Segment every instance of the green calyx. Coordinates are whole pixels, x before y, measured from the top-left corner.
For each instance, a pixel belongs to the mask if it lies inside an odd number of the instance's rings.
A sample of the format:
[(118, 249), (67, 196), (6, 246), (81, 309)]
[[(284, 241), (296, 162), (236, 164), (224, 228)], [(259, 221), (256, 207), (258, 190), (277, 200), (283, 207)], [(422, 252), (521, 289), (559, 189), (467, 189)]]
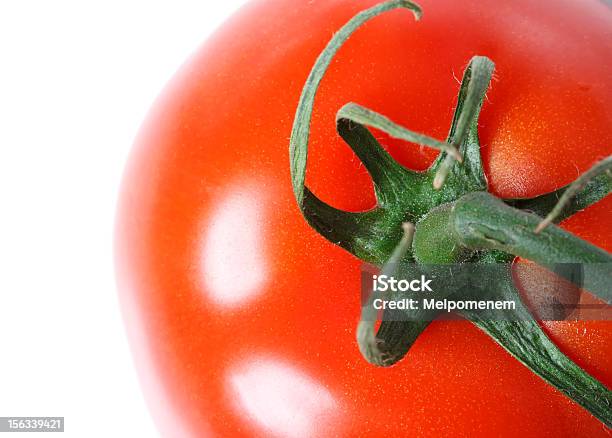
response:
[[(446, 141), (440, 141), (398, 125), (385, 116), (351, 102), (340, 109), (336, 119), (337, 131), (362, 162), (373, 180), (377, 206), (370, 211), (357, 213), (342, 211), (323, 202), (305, 186), (305, 179), (310, 125), (317, 89), (336, 52), (355, 30), (367, 21), (384, 12), (400, 8), (410, 9), (418, 21), (421, 15), (420, 7), (410, 1), (390, 0), (359, 13), (337, 32), (317, 60), (305, 84), (296, 113), (290, 144), (290, 160), (293, 189), (297, 203), (309, 224), (324, 237), (364, 261), (376, 264), (388, 275), (393, 275), (400, 261), (417, 265), (469, 263), (507, 263), (520, 256), (545, 266), (557, 263), (590, 263), (595, 265), (587, 288), (610, 304), (611, 255), (552, 224), (572, 215), (607, 196), (612, 189), (611, 158), (605, 159), (575, 182), (554, 192), (529, 199), (498, 199), (489, 193), (480, 155), (478, 132), (478, 118), (495, 66), (487, 57), (477, 56), (470, 61), (463, 77), (450, 130)], [(612, 426), (612, 392), (566, 357), (543, 332), (526, 307), (519, 305), (513, 321), (498, 321), (476, 313), (462, 312), (463, 316), (474, 323), (528, 368), (588, 410), (608, 427)], [(370, 363), (381, 366), (392, 365), (404, 357), (418, 336), (437, 315), (435, 311), (403, 321), (383, 321), (375, 332), (374, 316), (363, 311), (356, 336), (361, 352)], [(404, 168), (385, 151), (367, 127), (373, 127), (405, 141), (440, 150), (440, 155), (428, 170), (419, 172)], [(496, 288), (481, 293), (500, 298), (521, 300), (509, 271), (494, 277)], [(451, 294), (458, 298), (474, 292), (459, 288)]]

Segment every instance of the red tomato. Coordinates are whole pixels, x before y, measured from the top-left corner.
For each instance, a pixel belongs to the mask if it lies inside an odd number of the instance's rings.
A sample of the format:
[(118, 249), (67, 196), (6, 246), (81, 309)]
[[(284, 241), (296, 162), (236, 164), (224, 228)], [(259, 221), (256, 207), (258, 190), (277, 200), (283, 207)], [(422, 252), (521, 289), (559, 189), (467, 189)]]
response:
[[(147, 396), (162, 432), (168, 436), (454, 436), (607, 436), (605, 426), (516, 361), (470, 323), (462, 321), (433, 322), (403, 360), (391, 368), (375, 368), (361, 359), (354, 334), (360, 311), (360, 261), (315, 233), (303, 219), (292, 195), (289, 173), (288, 142), (299, 95), (313, 62), (334, 33), (355, 14), (378, 0), (252, 1), (216, 32), (180, 70), (153, 108), (137, 140), (126, 171), (119, 207), (116, 248), (118, 281), (130, 338)], [(342, 209), (363, 210), (374, 205), (371, 181), (352, 153), (335, 132), (335, 112), (350, 100), (377, 111), (417, 131), (445, 139), (463, 70), (473, 55), (486, 55), (496, 62), (496, 77), (479, 121), (485, 166), (492, 192), (505, 197), (534, 196), (570, 182), (595, 161), (612, 152), (612, 11), (603, 2), (558, 0), (420, 0), (424, 18), (416, 23), (409, 11), (395, 10), (366, 23), (342, 48), (324, 79), (316, 102), (307, 179), (310, 188), (324, 200)], [(547, 323), (546, 329), (564, 352), (605, 384), (612, 384), (611, 324), (607, 322)], [(611, 251), (612, 199), (608, 198), (566, 222), (569, 230)], [(383, 143), (403, 165), (423, 170), (437, 154), (381, 136)]]

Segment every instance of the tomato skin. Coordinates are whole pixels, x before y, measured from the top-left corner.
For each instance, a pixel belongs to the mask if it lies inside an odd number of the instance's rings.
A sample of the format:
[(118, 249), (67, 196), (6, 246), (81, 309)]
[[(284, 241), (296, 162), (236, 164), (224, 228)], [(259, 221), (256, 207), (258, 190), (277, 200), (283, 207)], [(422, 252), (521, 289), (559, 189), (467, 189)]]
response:
[[(300, 91), (314, 61), (331, 36), (354, 14), (377, 0), (277, 1), (250, 2), (211, 37), (177, 74), (156, 103), (137, 140), (125, 174), (117, 219), (116, 261), (119, 289), (131, 342), (151, 408), (163, 434), (170, 436), (379, 436), (383, 434), (441, 436), (607, 436), (606, 427), (517, 362), (468, 322), (433, 322), (401, 362), (392, 368), (374, 368), (361, 358), (354, 337), (359, 313), (360, 261), (323, 239), (305, 223), (293, 198), (289, 176), (288, 140)], [(612, 67), (612, 13), (602, 2), (466, 0), (419, 1), (425, 14), (418, 24), (407, 11), (394, 11), (376, 19), (357, 32), (341, 50), (324, 80), (316, 102), (307, 180), (314, 192), (337, 207), (358, 211), (375, 203), (367, 174), (335, 132), (334, 113), (349, 100), (370, 107), (415, 130), (443, 139), (450, 124), (459, 84), (455, 81), (473, 54), (487, 55), (497, 63), (496, 78), (479, 122), (485, 167), (493, 193), (506, 197), (533, 196), (567, 184), (599, 158), (612, 153), (612, 88), (608, 82)], [(546, 330), (565, 353), (608, 386), (612, 384), (611, 323), (607, 322), (546, 323)], [(608, 225), (612, 218), (610, 197), (567, 221), (568, 229), (608, 250), (612, 250)], [(423, 170), (436, 154), (383, 137), (383, 143), (402, 164)]]

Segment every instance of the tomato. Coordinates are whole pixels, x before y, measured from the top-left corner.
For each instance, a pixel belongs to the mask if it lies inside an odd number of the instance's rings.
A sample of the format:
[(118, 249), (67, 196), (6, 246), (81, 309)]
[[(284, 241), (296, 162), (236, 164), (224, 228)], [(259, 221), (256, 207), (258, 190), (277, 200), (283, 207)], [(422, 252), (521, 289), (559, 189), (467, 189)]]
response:
[[(476, 436), (606, 436), (607, 429), (591, 415), (529, 371), (467, 321), (440, 321), (431, 323), (402, 361), (390, 368), (377, 368), (363, 361), (354, 338), (360, 310), (360, 260), (326, 241), (306, 224), (293, 198), (289, 174), (288, 141), (298, 99), (309, 70), (331, 36), (355, 14), (378, 0), (275, 1), (263, 0), (249, 3), (216, 32), (179, 71), (154, 106), (137, 139), (124, 178), (116, 227), (116, 261), (119, 290), (132, 346), (151, 408), (162, 432), (168, 436)], [(374, 206), (373, 187), (363, 167), (335, 132), (335, 112), (350, 100), (375, 110), (412, 129), (443, 140), (450, 125), (461, 75), (472, 55), (485, 55), (496, 62), (495, 80), (479, 119), (484, 165), (492, 192), (503, 197), (535, 196), (567, 184), (596, 160), (612, 153), (612, 11), (602, 1), (530, 0), (422, 0), (423, 19), (416, 23), (410, 13), (399, 9), (376, 18), (357, 31), (340, 51), (322, 83), (315, 105), (307, 178), (308, 185), (319, 197), (339, 208), (358, 211)], [(611, 322), (546, 322), (546, 331), (565, 353), (606, 385), (612, 384)], [(607, 198), (564, 223), (565, 228), (611, 251), (612, 199)], [(381, 141), (397, 160), (410, 168), (425, 169), (437, 153), (379, 135)]]

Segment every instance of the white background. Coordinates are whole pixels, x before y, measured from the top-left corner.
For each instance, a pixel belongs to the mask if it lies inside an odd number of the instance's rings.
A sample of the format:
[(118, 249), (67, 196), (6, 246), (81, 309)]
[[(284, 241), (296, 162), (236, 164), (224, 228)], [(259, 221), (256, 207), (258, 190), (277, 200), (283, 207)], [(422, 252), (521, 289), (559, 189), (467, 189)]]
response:
[(65, 416), (67, 437), (153, 437), (157, 434), (142, 397), (124, 333), (113, 277), (112, 238), (115, 202), (125, 158), (146, 111), (171, 75), (208, 34), (245, 0), (133, 1), (0, 0), (0, 416)]

